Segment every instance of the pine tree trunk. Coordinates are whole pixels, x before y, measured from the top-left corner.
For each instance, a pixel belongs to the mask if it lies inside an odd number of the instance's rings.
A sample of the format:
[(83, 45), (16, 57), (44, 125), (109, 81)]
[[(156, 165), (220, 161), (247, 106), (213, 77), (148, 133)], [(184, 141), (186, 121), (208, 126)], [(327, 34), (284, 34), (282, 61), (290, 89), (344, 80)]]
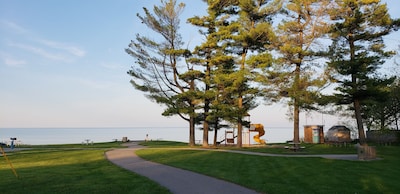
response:
[(242, 146), (242, 127), (243, 129), (242, 124), (242, 119), (240, 118), (238, 123), (237, 142), (237, 147), (241, 148)]
[(294, 112), (294, 116), (293, 114), (294, 118), (293, 117), (294, 121), (294, 136), (293, 141), (295, 144), (293, 145), (298, 145), (299, 142), (300, 144), (299, 131), (299, 111), (300, 113), (299, 107), (296, 103), (297, 100), (295, 98)]
[(382, 108), (380, 115), (380, 130), (384, 130), (386, 121), (386, 117), (387, 113), (385, 112), (385, 108)]
[(361, 111), (361, 107), (360, 102), (358, 99), (355, 99), (354, 102), (355, 116), (356, 118), (358, 131), (360, 144), (362, 145), (366, 145), (366, 138), (363, 126)]
[[(206, 95), (205, 99), (204, 110), (204, 114), (203, 133), (203, 141), (202, 146), (205, 147), (209, 147), (208, 141), (209, 137), (209, 127), (208, 118), (210, 107), (210, 101), (208, 97)], [(206, 74), (205, 80), (205, 84), (206, 84), (204, 93), (206, 94), (210, 89), (210, 76), (211, 68), (209, 63), (207, 63)], [(210, 60), (209, 53), (209, 51), (207, 51), (207, 60)]]
[(301, 86), (300, 79), (300, 73), (301, 69), (300, 68), (301, 64), (299, 63), (300, 64), (296, 64), (295, 75), (295, 84), (294, 82), (295, 87), (293, 92), (294, 94), (294, 105), (293, 103), (294, 109), (293, 118), (294, 136), (293, 141), (295, 144), (293, 145), (298, 145), (299, 142), (300, 144), (299, 131), (299, 119), (300, 121), (299, 115), (300, 111), (299, 98), (301, 98), (298, 93), (300, 92), (299, 90), (301, 89), (300, 84)]
[(218, 130), (217, 125), (214, 129), (214, 135), (213, 146), (217, 146), (217, 133), (218, 132), (217, 128)]
[(209, 147), (208, 140), (209, 125), (208, 121), (204, 120), (203, 127), (203, 138), (202, 147)]
[[(358, 132), (359, 136), (359, 140), (361, 145), (366, 145), (366, 139), (364, 130), (363, 125), (361, 111), (361, 107), (360, 100), (355, 98), (353, 93), (353, 103), (355, 111), (355, 115), (356, 119)], [(348, 39), (349, 43), (350, 53), (350, 59), (351, 61), (355, 61), (356, 60), (355, 55), (356, 57), (355, 53), (356, 47), (355, 49), (354, 37), (351, 35), (349, 35)], [(354, 90), (358, 87), (357, 82), (357, 78), (355, 74), (353, 74), (351, 75), (352, 81), (352, 86)]]
[[(241, 148), (242, 146), (242, 127), (243, 129), (242, 124), (242, 116), (240, 113), (238, 120), (238, 124), (237, 128), (238, 126), (237, 137), (237, 147)], [(239, 110), (241, 113), (243, 104), (243, 99), (241, 95), (240, 95), (238, 103)]]
[(190, 116), (190, 121), (189, 123), (190, 127), (189, 132), (190, 130), (189, 134), (190, 132), (189, 137), (189, 146), (193, 147), (194, 145), (195, 147), (195, 127), (194, 116)]

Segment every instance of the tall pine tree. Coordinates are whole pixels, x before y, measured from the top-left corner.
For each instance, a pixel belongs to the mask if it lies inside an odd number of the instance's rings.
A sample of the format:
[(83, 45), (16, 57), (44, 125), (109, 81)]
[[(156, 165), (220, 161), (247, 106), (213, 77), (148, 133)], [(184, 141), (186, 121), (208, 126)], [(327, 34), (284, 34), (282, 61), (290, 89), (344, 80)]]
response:
[(214, 129), (214, 145), (217, 145), (217, 130), (226, 125), (220, 123), (226, 118), (226, 109), (220, 107), (225, 106), (232, 107), (230, 103), (225, 99), (227, 95), (221, 95), (221, 88), (225, 88), (232, 83), (230, 80), (224, 80), (224, 82), (218, 82), (223, 79), (217, 78), (224, 75), (228, 75), (233, 72), (234, 64), (232, 56), (225, 55), (225, 49), (226, 45), (219, 44), (222, 34), (218, 32), (219, 27), (225, 25), (227, 22), (227, 17), (219, 17), (225, 14), (224, 6), (229, 5), (229, 1), (208, 1), (207, 3), (208, 7), (206, 16), (196, 16), (188, 19), (189, 23), (200, 28), (199, 33), (204, 36), (205, 40), (201, 45), (197, 46), (193, 52), (193, 56), (190, 60), (190, 62), (203, 66), (204, 74), (202, 77), (202, 86), (203, 115), (201, 119), (203, 123), (203, 148), (208, 146), (208, 133), (210, 129)]
[(318, 61), (320, 57), (318, 54), (321, 46), (318, 41), (327, 33), (328, 25), (326, 22), (327, 17), (326, 12), (329, 0), (293, 0), (291, 1), (285, 1), (282, 13), (283, 18), (281, 22), (278, 26), (276, 44), (278, 55), (275, 65), (272, 70), (268, 72), (269, 81), (274, 83), (281, 97), (289, 98), (288, 105), (293, 108), (293, 139), (294, 143), (298, 144), (300, 140), (299, 135), (299, 115), (301, 110), (307, 110), (311, 109), (319, 92), (326, 83), (324, 74), (319, 74), (318, 70), (322, 68)]
[(336, 0), (336, 5), (334, 9), (331, 9), (331, 18), (337, 22), (333, 25), (331, 34), (333, 42), (330, 49), (331, 58), (328, 64), (332, 69), (336, 71), (336, 74), (332, 74), (332, 78), (338, 83), (337, 92), (335, 95), (339, 104), (347, 104), (352, 105), (357, 123), (358, 133), (359, 139), (361, 144), (366, 144), (366, 138), (364, 130), (362, 114), (362, 107), (366, 101), (376, 97), (380, 90), (379, 84), (383, 83), (385, 87), (388, 83), (384, 79), (375, 79), (377, 71), (387, 57), (391, 56), (394, 52), (388, 52), (384, 50), (385, 46), (382, 37), (390, 33), (393, 28), (393, 21), (389, 16), (386, 4), (381, 4), (379, 0)]
[(237, 70), (234, 74), (234, 81), (232, 87), (229, 88), (231, 92), (235, 94), (233, 98), (238, 100), (234, 104), (236, 116), (232, 118), (232, 121), (237, 123), (238, 134), (237, 135), (237, 146), (242, 147), (242, 136), (243, 126), (249, 125), (244, 119), (248, 114), (249, 110), (255, 108), (255, 97), (260, 93), (258, 89), (251, 85), (255, 79), (254, 74), (252, 74), (252, 67), (247, 62), (253, 52), (256, 55), (266, 51), (271, 42), (272, 30), (272, 18), (277, 11), (276, 6), (280, 1), (266, 0), (238, 0), (236, 4), (230, 7), (231, 13), (230, 23), (227, 25), (220, 28), (221, 31), (226, 32), (226, 37), (221, 41), (227, 45), (227, 54), (236, 57)]
[(143, 8), (145, 16), (137, 15), (142, 22), (157, 35), (152, 37), (144, 35), (137, 34), (134, 41), (133, 39), (125, 51), (135, 59), (135, 63), (127, 73), (132, 76), (131, 82), (136, 89), (145, 92), (148, 98), (167, 107), (163, 113), (164, 116), (178, 115), (185, 120), (189, 122), (189, 145), (195, 146), (195, 121), (197, 116), (196, 111), (198, 104), (197, 91), (195, 81), (201, 73), (195, 69), (192, 65), (185, 63), (183, 59), (189, 57), (190, 53), (187, 49), (183, 49), (183, 42), (179, 33), (180, 17), (185, 5), (182, 3), (178, 4), (175, 0), (169, 0), (167, 1), (161, 1), (162, 5), (158, 6), (154, 6), (152, 14), (147, 8)]

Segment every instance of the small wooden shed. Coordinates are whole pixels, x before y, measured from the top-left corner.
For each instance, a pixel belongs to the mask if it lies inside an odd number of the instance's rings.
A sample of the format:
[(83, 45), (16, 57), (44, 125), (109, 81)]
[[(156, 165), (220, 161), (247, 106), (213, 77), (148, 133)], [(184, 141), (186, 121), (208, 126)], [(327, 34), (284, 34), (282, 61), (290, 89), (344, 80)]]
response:
[(307, 143), (313, 143), (317, 144), (320, 143), (324, 143), (324, 138), (323, 125), (305, 125), (304, 128), (304, 142)]

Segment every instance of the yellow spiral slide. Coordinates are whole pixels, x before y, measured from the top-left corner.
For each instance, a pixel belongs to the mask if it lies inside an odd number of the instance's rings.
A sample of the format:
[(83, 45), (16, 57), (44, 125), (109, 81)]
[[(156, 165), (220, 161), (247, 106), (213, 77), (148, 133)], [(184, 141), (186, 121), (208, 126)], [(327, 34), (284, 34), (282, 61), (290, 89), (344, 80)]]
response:
[(260, 144), (265, 144), (265, 140), (259, 138), (265, 134), (264, 127), (262, 124), (251, 124), (250, 127), (250, 131), (254, 131), (258, 132), (258, 134), (254, 136), (253, 137), (254, 141), (255, 141)]

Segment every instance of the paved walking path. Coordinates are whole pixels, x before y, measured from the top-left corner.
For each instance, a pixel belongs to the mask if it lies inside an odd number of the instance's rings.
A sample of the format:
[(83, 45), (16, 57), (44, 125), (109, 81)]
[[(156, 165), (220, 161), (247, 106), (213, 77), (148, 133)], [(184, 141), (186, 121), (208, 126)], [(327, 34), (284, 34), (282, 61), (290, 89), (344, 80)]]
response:
[(219, 151), (225, 152), (236, 153), (251, 155), (265, 156), (284, 157), (316, 157), (329, 159), (348, 160), (359, 160), (357, 154), (330, 154), (314, 155), (294, 154), (272, 154), (268, 153), (252, 152), (247, 151), (229, 150), (217, 149), (215, 150), (198, 148), (200, 149), (199, 150)]
[[(106, 158), (116, 165), (149, 178), (154, 181), (167, 188), (173, 193), (178, 194), (185, 194), (189, 193), (200, 194), (256, 194), (257, 192), (246, 188), (239, 185), (197, 173), (169, 166), (144, 160), (139, 157), (135, 154), (135, 150), (144, 148), (146, 147), (138, 145), (138, 142), (133, 142), (125, 144), (129, 148), (116, 149), (106, 152)], [(199, 148), (199, 150), (218, 151), (253, 155), (266, 156), (291, 157), (320, 157), (330, 159), (353, 160), (358, 160), (357, 154), (342, 154), (320, 155), (292, 155), (274, 154), (251, 152), (231, 150), (211, 149), (203, 149)]]
[(127, 144), (130, 148), (116, 149), (106, 152), (106, 158), (113, 163), (121, 167), (147, 177), (165, 187), (175, 194), (186, 194), (190, 193), (195, 194), (256, 194), (257, 192), (246, 188), (239, 185), (201, 174), (173, 167), (152, 162), (144, 160), (137, 156), (134, 152), (136, 150), (144, 147), (139, 145), (135, 142)]

